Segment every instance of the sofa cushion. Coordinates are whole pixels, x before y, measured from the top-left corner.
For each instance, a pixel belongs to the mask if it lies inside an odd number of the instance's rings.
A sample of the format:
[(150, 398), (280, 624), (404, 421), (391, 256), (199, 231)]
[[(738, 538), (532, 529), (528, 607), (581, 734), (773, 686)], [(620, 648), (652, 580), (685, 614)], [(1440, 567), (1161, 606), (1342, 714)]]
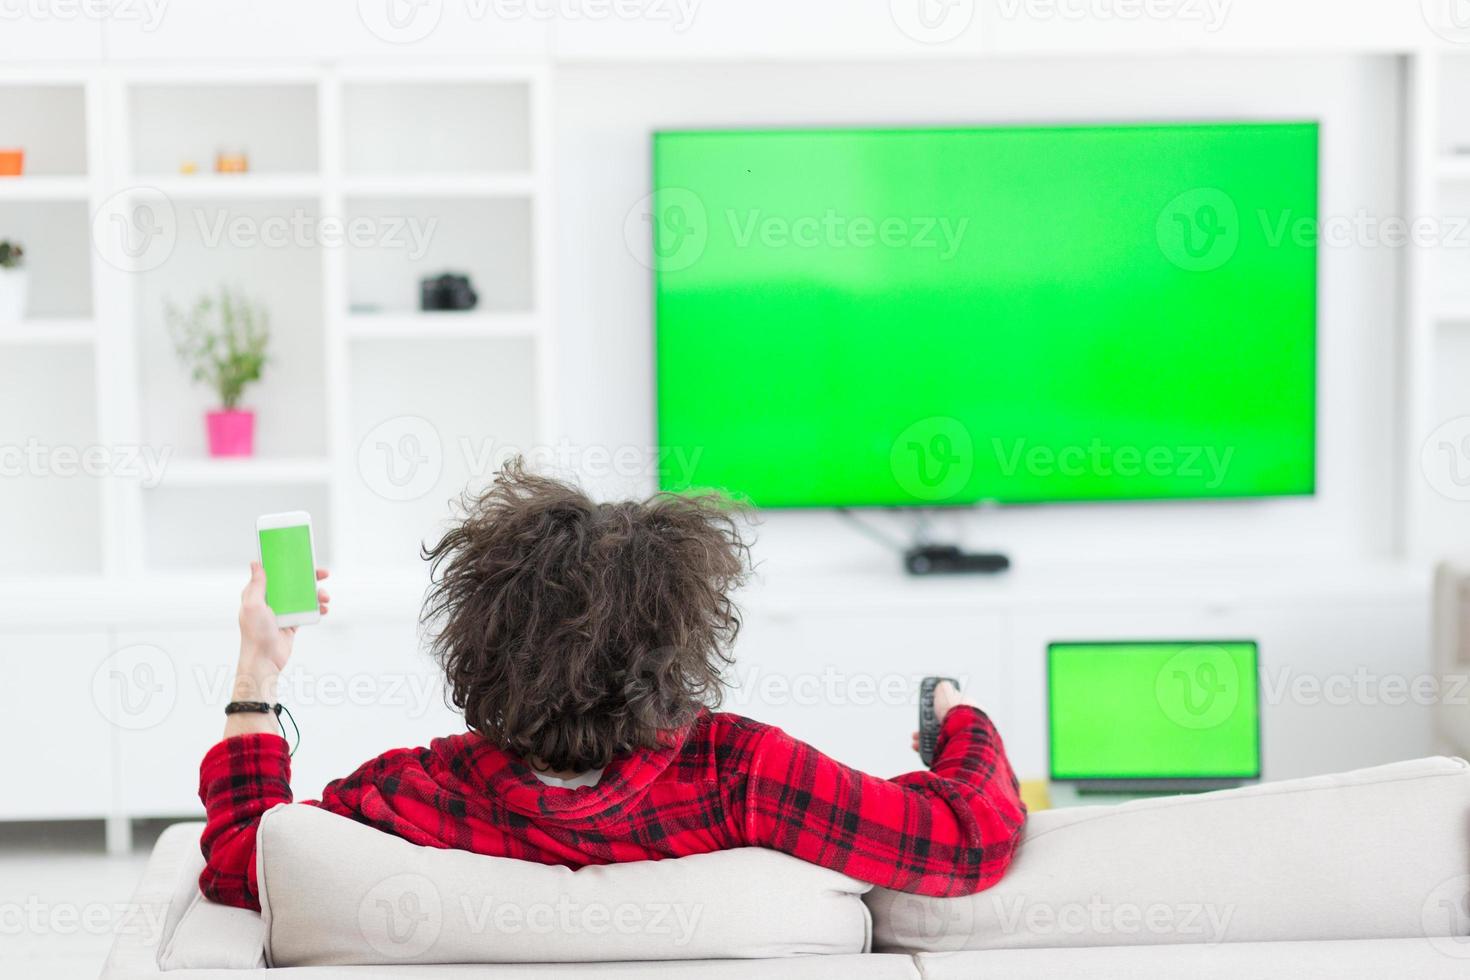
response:
[(861, 897), (871, 886), (782, 854), (761, 849), (743, 849), (682, 858), (571, 869), (415, 845), (316, 807), (289, 805), (274, 808), (263, 817), (258, 837), (258, 867), (268, 963), (273, 966), (430, 963), (539, 963), (782, 957), (810, 953), (861, 953), (869, 949), (871, 922)]
[(191, 894), (183, 899), (182, 914), (169, 932), (158, 958), (159, 968), (164, 971), (191, 969), (223, 969), (240, 970), (262, 968), (266, 965), (263, 953), (264, 929), (261, 916), (255, 911), (217, 904), (204, 898), (196, 884)]
[(193, 969), (247, 969), (264, 967), (264, 930), (260, 915), (254, 911), (221, 905), (205, 900), (197, 884), (205, 862), (198, 842), (204, 824), (187, 824), (183, 834), (173, 829), (155, 847), (154, 860), (172, 862), (173, 888), (159, 941), (157, 960), (159, 969), (166, 971)]
[(197, 881), (204, 864), (200, 849), (201, 823), (181, 823), (168, 828), (157, 841), (140, 882), (114, 932), (114, 942), (102, 972), (102, 980), (153, 980), (165, 976), (182, 980), (224, 980), (241, 975), (238, 971), (265, 967), (261, 916), (251, 911), (221, 906), (202, 900)]
[(1463, 936), (1470, 902), (1470, 768), (1461, 760), (1439, 758), (1206, 794), (1035, 813), (1007, 876), (989, 891), (963, 898), (929, 899), (876, 888), (868, 897), (878, 949), (927, 951)]

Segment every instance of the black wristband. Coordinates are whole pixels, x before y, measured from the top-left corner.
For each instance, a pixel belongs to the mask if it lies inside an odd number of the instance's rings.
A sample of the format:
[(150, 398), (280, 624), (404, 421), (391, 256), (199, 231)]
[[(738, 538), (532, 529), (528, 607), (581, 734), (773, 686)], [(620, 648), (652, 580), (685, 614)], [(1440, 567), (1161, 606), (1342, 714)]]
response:
[(246, 713), (274, 714), (281, 729), (282, 738), (286, 735), (284, 723), (281, 719), (282, 712), (290, 720), (296, 737), (296, 745), (289, 748), (288, 755), (293, 756), (300, 745), (300, 731), (290, 711), (282, 703), (271, 704), (266, 702), (248, 701), (234, 701), (226, 705), (225, 710), (226, 715)]
[(269, 714), (274, 712), (278, 717), (283, 707), (279, 704), (272, 705), (266, 702), (246, 701), (235, 701), (226, 705), (224, 710), (227, 715), (242, 713), (256, 713)]

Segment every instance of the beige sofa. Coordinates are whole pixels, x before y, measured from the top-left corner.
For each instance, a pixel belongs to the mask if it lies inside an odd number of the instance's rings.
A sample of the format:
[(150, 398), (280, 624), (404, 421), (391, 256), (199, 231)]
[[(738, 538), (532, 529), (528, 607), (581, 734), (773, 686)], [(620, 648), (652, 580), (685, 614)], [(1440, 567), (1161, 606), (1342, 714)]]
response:
[(103, 973), (103, 980), (235, 980), (271, 966), (285, 979), (384, 978), (697, 978), (1003, 980), (1051, 977), (1236, 979), (1265, 977), (1370, 979), (1470, 977), (1470, 769), (1462, 759), (1434, 758), (1355, 772), (1195, 796), (1036, 813), (1010, 874), (994, 889), (964, 899), (929, 899), (876, 889), (773, 852), (753, 850), (573, 871), (415, 846), (302, 805), (276, 808), (262, 822), (259, 852), (264, 914), (215, 906), (198, 896), (198, 824), (174, 826), (161, 838)]

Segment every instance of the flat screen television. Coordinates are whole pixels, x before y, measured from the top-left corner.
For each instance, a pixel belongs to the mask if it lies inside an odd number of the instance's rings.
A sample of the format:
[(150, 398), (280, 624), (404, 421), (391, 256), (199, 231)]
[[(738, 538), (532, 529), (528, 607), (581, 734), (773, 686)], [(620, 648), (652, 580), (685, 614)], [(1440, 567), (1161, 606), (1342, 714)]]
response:
[(868, 506), (1255, 497), (1314, 493), (1318, 131), (1315, 122), (950, 128), (659, 132), (653, 141), (652, 260), (655, 271), (657, 419), (661, 488), (673, 491), (717, 489), (766, 507)]

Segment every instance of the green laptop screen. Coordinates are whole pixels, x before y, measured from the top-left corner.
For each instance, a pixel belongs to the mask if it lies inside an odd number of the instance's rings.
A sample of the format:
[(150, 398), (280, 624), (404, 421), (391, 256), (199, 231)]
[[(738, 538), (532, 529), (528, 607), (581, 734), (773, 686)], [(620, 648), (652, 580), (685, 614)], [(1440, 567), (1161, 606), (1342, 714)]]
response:
[(1221, 642), (1059, 643), (1050, 645), (1048, 658), (1051, 755), (1051, 777), (1056, 780), (1202, 778), (1253, 778), (1259, 776), (1259, 711), (1256, 643)]

